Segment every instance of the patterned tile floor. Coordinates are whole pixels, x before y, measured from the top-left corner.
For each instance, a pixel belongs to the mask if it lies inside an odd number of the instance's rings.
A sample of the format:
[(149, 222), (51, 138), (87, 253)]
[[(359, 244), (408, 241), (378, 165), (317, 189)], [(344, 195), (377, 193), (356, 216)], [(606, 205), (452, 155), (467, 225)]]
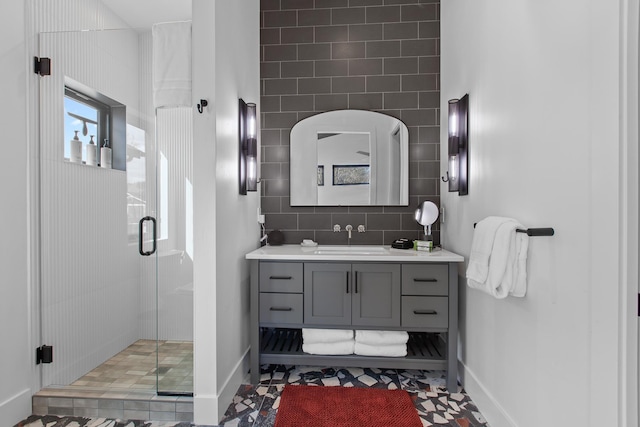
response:
[[(160, 391), (183, 392), (193, 392), (193, 342), (160, 341), (156, 344), (156, 340), (138, 340), (127, 348), (77, 380), (70, 385), (71, 388), (96, 389), (112, 389), (146, 390), (151, 391), (156, 390), (156, 379)], [(159, 365), (156, 371), (156, 361)]]
[[(477, 427), (488, 427), (487, 423), (469, 397), (460, 387), (455, 393), (450, 393), (445, 389), (446, 376), (444, 371), (425, 371), (343, 368), (298, 367), (277, 365), (263, 365), (260, 385), (242, 385), (222, 419), (221, 426), (228, 427), (273, 427), (279, 403), (280, 394), (286, 384), (298, 384), (322, 386), (367, 387), (406, 390), (413, 399), (424, 426)], [(136, 421), (126, 421), (72, 417), (34, 416), (16, 425), (18, 427), (193, 427), (188, 423)]]

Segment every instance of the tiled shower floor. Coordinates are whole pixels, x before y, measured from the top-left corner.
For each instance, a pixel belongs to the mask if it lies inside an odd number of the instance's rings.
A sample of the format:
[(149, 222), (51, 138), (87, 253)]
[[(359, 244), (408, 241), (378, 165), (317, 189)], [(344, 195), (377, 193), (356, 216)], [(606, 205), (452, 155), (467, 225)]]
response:
[[(177, 341), (159, 341), (157, 345), (158, 355), (156, 359), (156, 340), (139, 340), (124, 350), (72, 383), (69, 387), (75, 388), (120, 389), (152, 391), (156, 389), (156, 372), (159, 391), (190, 393), (193, 389), (193, 343)], [(156, 360), (159, 366), (156, 370)]]
[[(158, 342), (158, 356), (156, 357), (156, 340), (139, 340), (68, 386), (52, 386), (44, 388), (33, 396), (33, 415), (42, 417), (33, 425), (56, 425), (67, 426), (67, 424), (50, 424), (54, 421), (47, 421), (42, 416), (63, 416), (117, 419), (159, 420), (176, 422), (193, 420), (193, 398), (189, 395), (193, 389), (193, 346), (191, 342), (164, 341)], [(156, 372), (159, 384), (159, 391), (176, 393), (181, 395), (157, 395), (156, 390)], [(159, 366), (156, 369), (156, 358)]]

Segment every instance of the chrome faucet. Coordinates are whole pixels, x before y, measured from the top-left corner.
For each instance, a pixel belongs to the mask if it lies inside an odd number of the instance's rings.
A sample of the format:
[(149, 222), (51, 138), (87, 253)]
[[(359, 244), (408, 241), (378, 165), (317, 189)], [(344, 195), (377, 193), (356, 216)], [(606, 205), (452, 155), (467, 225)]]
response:
[(341, 226), (339, 224), (335, 224), (333, 227), (333, 232), (341, 232)]
[(351, 231), (352, 233), (353, 227), (353, 226), (349, 224), (350, 225), (346, 225), (345, 229), (348, 233), (348, 245), (350, 245), (351, 240), (352, 236)]

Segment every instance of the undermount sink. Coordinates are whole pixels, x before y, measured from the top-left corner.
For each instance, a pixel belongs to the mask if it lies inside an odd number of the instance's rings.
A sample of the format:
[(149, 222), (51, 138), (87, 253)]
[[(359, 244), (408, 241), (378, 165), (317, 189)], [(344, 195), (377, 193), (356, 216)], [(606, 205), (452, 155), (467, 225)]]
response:
[(388, 249), (384, 247), (380, 246), (319, 246), (315, 249), (314, 254), (323, 255), (384, 255), (389, 253)]

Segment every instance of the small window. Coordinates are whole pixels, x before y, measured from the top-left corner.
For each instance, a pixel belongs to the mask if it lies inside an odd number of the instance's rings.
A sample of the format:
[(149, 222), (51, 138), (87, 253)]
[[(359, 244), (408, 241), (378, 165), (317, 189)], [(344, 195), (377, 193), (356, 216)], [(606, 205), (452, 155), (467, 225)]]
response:
[[(73, 162), (98, 166), (105, 162), (104, 166), (109, 164), (108, 159), (101, 159), (101, 148), (111, 148), (111, 153), (104, 152), (111, 155), (111, 168), (125, 170), (124, 152), (125, 146), (125, 128), (126, 110), (125, 106), (95, 91), (69, 79), (66, 78), (64, 92), (64, 158)], [(79, 153), (72, 148), (72, 141), (77, 138), (81, 141), (80, 145), (81, 149)], [(92, 141), (95, 146), (95, 156), (89, 153), (87, 147)]]
[[(109, 134), (108, 125), (110, 113), (110, 108), (106, 105), (98, 102), (72, 89), (65, 87), (65, 139), (70, 141), (74, 137), (74, 133), (78, 132), (80, 139), (85, 139), (82, 137), (93, 136), (94, 143), (102, 142), (109, 139)], [(69, 158), (67, 148), (65, 150), (65, 157)]]

